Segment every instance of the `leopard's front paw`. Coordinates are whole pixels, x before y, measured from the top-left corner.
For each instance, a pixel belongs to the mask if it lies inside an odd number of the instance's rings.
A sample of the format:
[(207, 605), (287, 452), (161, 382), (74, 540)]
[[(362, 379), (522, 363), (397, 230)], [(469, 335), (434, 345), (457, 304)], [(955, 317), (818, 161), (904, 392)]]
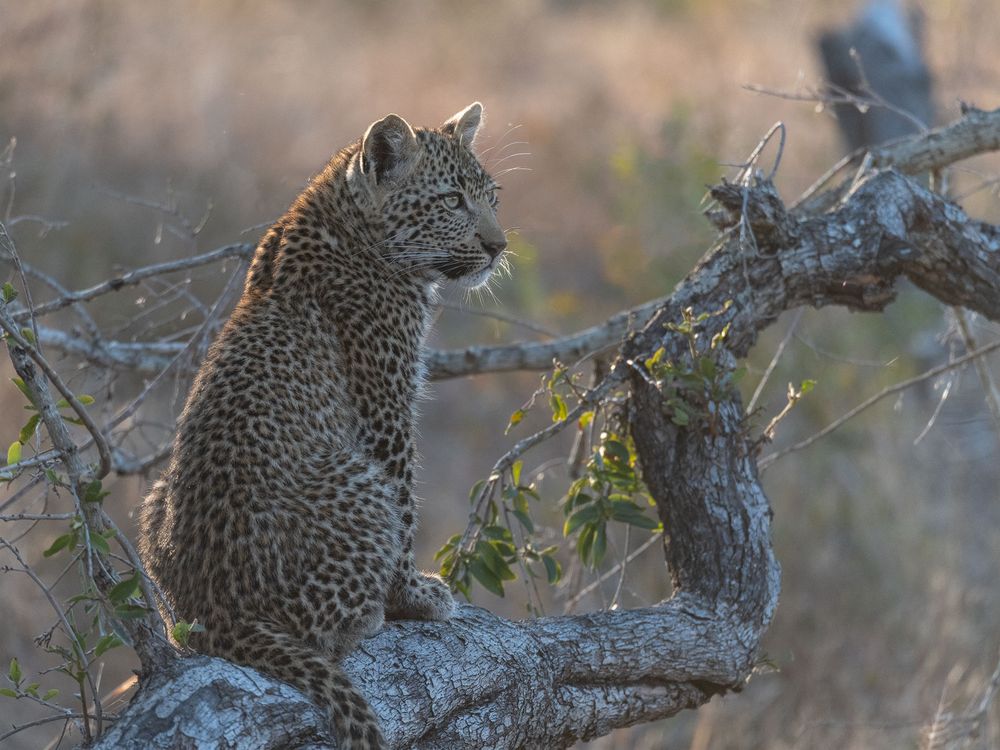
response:
[(421, 574), (421, 585), (426, 595), (429, 614), (427, 619), (440, 620), (446, 620), (452, 617), (456, 610), (456, 603), (452, 593), (447, 584), (437, 574)]
[(412, 573), (393, 593), (387, 606), (387, 615), (395, 619), (447, 620), (455, 613), (456, 605), (450, 590), (443, 580), (438, 575), (427, 573)]

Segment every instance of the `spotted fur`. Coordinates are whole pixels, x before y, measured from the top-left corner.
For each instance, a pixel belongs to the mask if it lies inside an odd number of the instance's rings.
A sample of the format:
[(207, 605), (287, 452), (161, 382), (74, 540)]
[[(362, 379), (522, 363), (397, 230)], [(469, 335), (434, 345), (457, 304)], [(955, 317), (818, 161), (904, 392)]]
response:
[(471, 287), (485, 282), (500, 260), (506, 243), (496, 218), (495, 184), (470, 150), (483, 110), (477, 102), (437, 129), (414, 129), (394, 114), (372, 124), (362, 139), (337, 154), (260, 241), (242, 297), (201, 368), (182, 413), (169, 467), (141, 506), (141, 555), (180, 618), (206, 626), (191, 642), (198, 650), (257, 668), (299, 687), (327, 710), (341, 748), (386, 748), (374, 712), (337, 665), (342, 656), (381, 627), (385, 618), (448, 619), (455, 603), (440, 577), (417, 571), (413, 564), (414, 500), (412, 495), (414, 402), (422, 382), (421, 351), (438, 282), (449, 278)]

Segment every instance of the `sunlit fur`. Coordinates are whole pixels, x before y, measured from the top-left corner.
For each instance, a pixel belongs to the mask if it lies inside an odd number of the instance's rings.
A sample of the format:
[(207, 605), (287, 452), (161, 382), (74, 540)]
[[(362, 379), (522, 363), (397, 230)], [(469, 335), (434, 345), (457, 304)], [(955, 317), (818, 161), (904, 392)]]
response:
[(414, 569), (415, 502), (412, 494), (414, 407), (423, 379), (422, 351), (438, 282), (450, 279), (471, 287), (484, 285), (496, 267), (506, 268), (503, 251), (506, 241), (494, 214), (494, 184), (470, 150), (482, 109), (476, 103), (436, 130), (415, 130), (393, 114), (373, 124), (362, 140), (338, 153), (264, 236), (256, 252), (241, 299), (198, 374), (181, 417), (169, 467), (144, 502), (140, 513), (141, 551), (146, 564), (179, 617), (204, 624), (205, 632), (192, 636), (193, 648), (263, 670), (300, 688), (328, 711), (340, 748), (386, 748), (374, 711), (337, 666), (341, 657), (390, 618), (447, 619), (455, 605), (442, 579)]

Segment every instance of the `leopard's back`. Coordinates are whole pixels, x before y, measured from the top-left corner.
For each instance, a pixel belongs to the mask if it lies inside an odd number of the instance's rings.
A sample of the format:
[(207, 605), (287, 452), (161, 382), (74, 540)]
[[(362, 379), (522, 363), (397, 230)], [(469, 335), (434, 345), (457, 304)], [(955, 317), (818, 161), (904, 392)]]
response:
[(372, 125), (362, 140), (340, 152), (263, 238), (255, 256), (243, 296), (196, 377), (180, 420), (170, 465), (146, 499), (140, 512), (141, 554), (181, 619), (201, 622), (206, 629), (191, 642), (195, 648), (266, 671), (297, 686), (328, 707), (336, 733), (345, 747), (384, 748), (374, 713), (341, 672), (336, 662), (362, 638), (376, 633), (386, 616), (446, 619), (455, 606), (445, 585), (435, 576), (418, 572), (413, 565), (414, 500), (412, 495), (414, 403), (422, 382), (422, 349), (438, 281), (482, 282), (498, 264), (505, 242), (495, 216), (494, 185), (469, 148), (482, 111), (476, 103), (437, 130), (414, 130), (394, 114)]

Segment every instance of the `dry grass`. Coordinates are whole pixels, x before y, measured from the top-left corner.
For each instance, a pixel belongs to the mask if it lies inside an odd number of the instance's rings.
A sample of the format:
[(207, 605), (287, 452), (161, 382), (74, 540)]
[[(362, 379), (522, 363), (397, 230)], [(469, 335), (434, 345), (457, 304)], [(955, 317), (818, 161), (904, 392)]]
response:
[[(476, 98), (486, 103), (494, 168), (529, 167), (505, 174), (503, 221), (519, 228), (521, 246), (514, 279), (499, 291), (504, 306), (565, 331), (591, 323), (622, 305), (668, 289), (689, 267), (710, 235), (696, 213), (702, 184), (724, 172), (713, 161), (739, 162), (777, 118), (790, 129), (778, 185), (791, 198), (840, 155), (831, 120), (805, 106), (744, 92), (745, 82), (787, 89), (818, 81), (812, 38), (823, 24), (845, 19), (847, 11), (817, 0), (583, 3), (532, 0), (487, 4), (424, 1), (249, 4), (231, 1), (182, 0), (166, 4), (39, 0), (4, 4), (0, 40), (0, 137), (18, 137), (16, 211), (68, 220), (69, 227), (41, 238), (25, 224), (16, 233), (22, 252), (70, 286), (98, 280), (116, 263), (135, 264), (191, 253), (191, 244), (156, 231), (161, 216), (111, 197), (101, 187), (163, 201), (170, 192), (195, 220), (213, 203), (201, 249), (235, 239), (240, 230), (275, 217), (330, 152), (389, 110), (420, 124), (435, 123)], [(933, 384), (885, 404), (808, 451), (781, 460), (765, 477), (775, 511), (775, 542), (784, 567), (784, 595), (766, 647), (778, 671), (758, 676), (742, 694), (717, 699), (697, 713), (615, 734), (590, 748), (887, 748), (920, 746), (923, 727), (942, 711), (960, 712), (984, 691), (1000, 648), (1000, 460), (975, 375), (968, 371), (925, 440), (913, 445), (937, 403)], [(866, 318), (832, 311), (808, 312), (764, 399), (765, 414), (780, 409), (784, 382), (812, 377), (821, 384), (783, 426), (780, 442), (807, 436), (867, 395), (945, 357), (943, 310), (913, 291), (882, 317)], [(503, 426), (536, 383), (534, 376), (509, 376), (437, 385), (423, 417), (424, 561), (463, 518), (465, 492), (504, 447)], [(996, 107), (995, 43), (1000, 25), (992, 0), (928, 1), (929, 50), (942, 107), (961, 99)], [(45, 617), (39, 598), (23, 580), (1, 576), (0, 598), (9, 614), (0, 627), (0, 658), (17, 653), (31, 670), (45, 665), (30, 643)], [(488, 340), (517, 334), (508, 327), (445, 313), (439, 342)], [(647, 554), (631, 568), (626, 604), (660, 595), (656, 556)], [(993, 703), (975, 747), (1000, 747), (1000, 709)], [(970, 211), (997, 221), (1000, 201), (986, 190), (965, 202)], [(784, 329), (779, 325), (760, 343), (751, 363), (762, 370)], [(113, 495), (123, 519), (143, 490), (127, 481)], [(128, 320), (134, 311), (117, 302), (97, 306), (106, 320)], [(22, 707), (0, 697), (0, 723), (21, 718)], [(516, 615), (521, 605), (483, 596), (482, 604)], [(36, 747), (51, 735), (40, 731), (10, 748)], [(110, 687), (130, 666), (115, 663), (104, 680)], [(998, 162), (986, 159), (968, 168), (989, 175)], [(979, 177), (966, 170), (956, 178), (970, 187)], [(997, 335), (996, 326), (979, 326), (981, 340)], [(12, 439), (18, 425), (6, 424), (1, 439)], [(28, 548), (36, 559), (45, 539)]]

